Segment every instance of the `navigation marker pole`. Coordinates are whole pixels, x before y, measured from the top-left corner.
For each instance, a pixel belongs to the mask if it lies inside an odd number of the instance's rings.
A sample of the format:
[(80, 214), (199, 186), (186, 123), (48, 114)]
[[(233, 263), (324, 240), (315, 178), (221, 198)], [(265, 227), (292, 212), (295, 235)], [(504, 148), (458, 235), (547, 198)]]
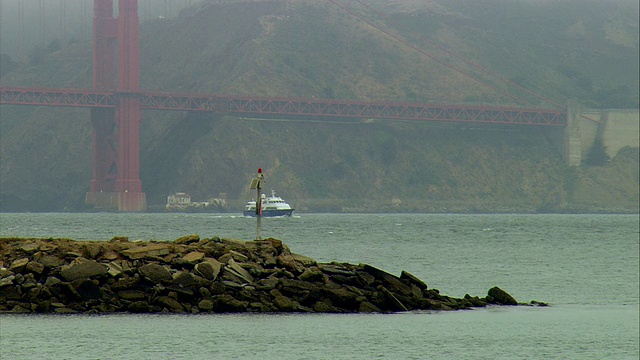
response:
[(262, 169), (258, 167), (258, 176), (252, 179), (250, 186), (250, 189), (256, 189), (257, 192), (256, 203), (257, 231), (257, 240), (261, 240), (261, 227), (262, 209), (261, 186), (261, 182), (265, 182), (264, 177), (262, 173)]

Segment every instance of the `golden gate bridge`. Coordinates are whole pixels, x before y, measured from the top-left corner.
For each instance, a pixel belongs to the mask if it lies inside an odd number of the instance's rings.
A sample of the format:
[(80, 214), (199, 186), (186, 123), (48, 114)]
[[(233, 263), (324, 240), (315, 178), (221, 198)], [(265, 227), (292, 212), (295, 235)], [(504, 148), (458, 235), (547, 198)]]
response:
[(559, 127), (567, 127), (567, 110), (478, 105), (422, 104), (394, 102), (347, 101), (330, 99), (274, 98), (212, 94), (187, 94), (141, 91), (139, 86), (140, 52), (138, 6), (138, 0), (118, 0), (118, 16), (114, 17), (114, 0), (94, 0), (93, 35), (93, 89), (60, 89), (0, 86), (0, 104), (40, 106), (90, 107), (90, 117), (93, 127), (93, 168), (90, 189), (86, 196), (86, 203), (98, 208), (126, 211), (140, 211), (146, 209), (146, 198), (139, 175), (140, 131), (143, 109), (213, 112), (247, 117), (268, 118), (289, 117), (334, 120), (338, 118), (380, 119), (465, 123)]

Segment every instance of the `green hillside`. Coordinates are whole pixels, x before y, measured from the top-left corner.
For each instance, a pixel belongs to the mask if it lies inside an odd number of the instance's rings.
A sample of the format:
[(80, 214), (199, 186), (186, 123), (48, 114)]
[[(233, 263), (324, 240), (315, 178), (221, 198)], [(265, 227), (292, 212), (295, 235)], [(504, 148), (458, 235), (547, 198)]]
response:
[[(141, 26), (141, 86), (145, 89), (176, 92), (215, 93), (268, 96), (513, 105), (551, 107), (573, 98), (589, 108), (638, 108), (638, 6), (636, 2), (568, 1), (377, 1), (368, 7), (357, 1), (206, 1), (176, 17), (145, 22)], [(559, 130), (519, 127), (503, 129), (453, 126), (440, 124), (375, 121), (323, 123), (291, 120), (261, 121), (207, 114), (149, 111), (144, 113), (141, 134), (141, 179), (150, 205), (163, 205), (168, 194), (184, 190), (200, 201), (225, 192), (234, 212), (251, 196), (247, 184), (258, 167), (265, 168), (268, 184), (299, 209), (310, 211), (432, 211), (437, 212), (638, 211), (637, 179), (624, 169), (638, 169), (638, 156), (620, 156), (605, 167), (572, 169), (564, 165), (553, 141)], [(0, 205), (2, 211), (51, 211), (84, 209), (83, 200), (91, 179), (92, 139), (87, 110), (6, 106), (0, 107)], [(90, 88), (91, 84), (91, 44), (76, 42), (44, 54), (38, 62), (22, 63), (2, 73), (2, 85)], [(581, 184), (605, 175), (611, 182), (606, 190)], [(585, 199), (585, 193), (594, 194), (595, 203)]]

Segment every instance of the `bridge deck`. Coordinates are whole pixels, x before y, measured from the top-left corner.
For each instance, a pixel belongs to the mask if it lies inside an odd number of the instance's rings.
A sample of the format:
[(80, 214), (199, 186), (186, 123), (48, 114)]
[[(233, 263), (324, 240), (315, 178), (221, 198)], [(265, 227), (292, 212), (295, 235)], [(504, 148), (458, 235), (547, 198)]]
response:
[(552, 109), (504, 107), (480, 105), (421, 104), (385, 102), (365, 102), (334, 100), (287, 98), (260, 98), (243, 96), (183, 94), (143, 92), (122, 92), (76, 89), (54, 89), (9, 87), (1, 86), (0, 91), (0, 104), (102, 108), (116, 108), (120, 98), (139, 98), (142, 109), (196, 111), (201, 111), (234, 114), (246, 117), (313, 117), (323, 119), (348, 118), (408, 120), (530, 125), (541, 126), (567, 126), (567, 112)]

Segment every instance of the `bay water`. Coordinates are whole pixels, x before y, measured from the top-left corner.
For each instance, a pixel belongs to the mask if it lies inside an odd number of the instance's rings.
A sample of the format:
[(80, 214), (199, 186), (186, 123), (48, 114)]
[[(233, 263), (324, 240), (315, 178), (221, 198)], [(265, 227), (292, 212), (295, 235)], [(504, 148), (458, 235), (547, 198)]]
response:
[[(498, 285), (524, 304), (534, 300), (549, 303), (550, 307), (498, 307), (450, 312), (427, 311), (391, 314), (330, 314), (104, 315), (100, 316), (0, 315), (0, 359), (417, 359), (638, 359), (640, 355), (640, 246), (639, 215), (472, 214), (301, 214), (290, 218), (262, 219), (262, 236), (281, 239), (296, 253), (312, 257), (321, 262), (367, 263), (397, 275), (405, 269), (445, 295), (461, 297), (467, 294), (483, 297), (489, 288)], [(236, 214), (58, 213), (1, 213), (0, 218), (0, 237), (61, 237), (79, 240), (108, 240), (115, 236), (127, 236), (131, 240), (171, 241), (187, 234), (199, 234), (201, 238), (216, 236), (250, 240), (256, 238), (256, 220)]]

